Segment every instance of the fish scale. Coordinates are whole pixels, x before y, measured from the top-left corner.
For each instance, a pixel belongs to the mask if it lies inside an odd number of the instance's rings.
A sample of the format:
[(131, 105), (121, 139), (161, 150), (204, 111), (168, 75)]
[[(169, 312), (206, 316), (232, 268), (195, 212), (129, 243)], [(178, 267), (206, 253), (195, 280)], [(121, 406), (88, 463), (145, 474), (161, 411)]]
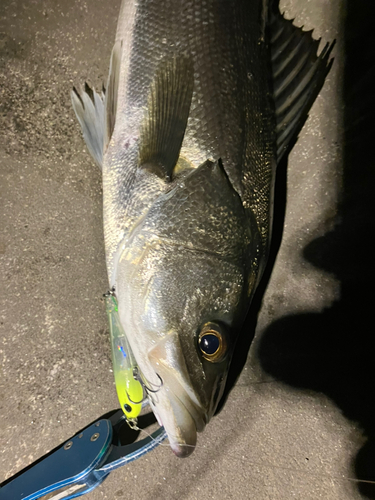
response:
[[(189, 117), (180, 155), (197, 167), (207, 159), (222, 159), (225, 170), (243, 201), (255, 214), (265, 242), (269, 224), (271, 171), (274, 152), (272, 129), (272, 109), (269, 100), (271, 93), (269, 78), (258, 79), (248, 78), (248, 74), (267, 74), (264, 53), (257, 57), (246, 52), (240, 58), (238, 48), (240, 44), (248, 43), (256, 48), (261, 34), (260, 26), (261, 6), (256, 2), (234, 2), (232, 9), (227, 1), (218, 2), (213, 0), (200, 2), (151, 1), (140, 3), (132, 21), (131, 13), (124, 13), (124, 24), (119, 26), (117, 36), (118, 40), (133, 24), (133, 35), (130, 44), (130, 61), (124, 49), (122, 68), (128, 72), (126, 83), (120, 83), (118, 106), (123, 110), (114, 130), (113, 140), (115, 152), (110, 145), (103, 165), (111, 172), (104, 178), (104, 207), (107, 265), (112, 269), (112, 260), (119, 244), (134, 224), (165, 188), (157, 179), (151, 181), (146, 175), (134, 180), (134, 172), (137, 168), (138, 141), (134, 140), (141, 126), (147, 101), (148, 89), (158, 63), (164, 58), (176, 53), (190, 53), (194, 60), (194, 90)], [(121, 144), (126, 144), (130, 141), (134, 147), (121, 148)], [(253, 30), (246, 34), (247, 26), (253, 26)], [(268, 96), (264, 100), (264, 88)], [(241, 88), (246, 80), (246, 88)]]

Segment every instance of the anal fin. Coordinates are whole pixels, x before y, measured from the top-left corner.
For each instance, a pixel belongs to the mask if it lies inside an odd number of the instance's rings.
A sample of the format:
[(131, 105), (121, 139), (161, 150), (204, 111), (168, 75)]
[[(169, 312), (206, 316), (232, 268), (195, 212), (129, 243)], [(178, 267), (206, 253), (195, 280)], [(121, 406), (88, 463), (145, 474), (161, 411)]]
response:
[(276, 114), (277, 152), (277, 162), (279, 162), (286, 151), (297, 137), (305, 122), (309, 111), (321, 88), (333, 62), (330, 57), (335, 41), (331, 44), (327, 43), (318, 56), (317, 52), (320, 41), (312, 38), (312, 31), (308, 32), (293, 25), (293, 21), (285, 19), (278, 9), (278, 2), (274, 0), (270, 8), (269, 21), (269, 32), (271, 51), (274, 97)]
[(148, 101), (147, 111), (140, 134), (139, 166), (150, 170), (163, 179), (171, 180), (173, 170), (177, 163), (187, 124), (193, 92), (194, 78), (192, 61), (183, 54), (161, 64), (151, 85)]

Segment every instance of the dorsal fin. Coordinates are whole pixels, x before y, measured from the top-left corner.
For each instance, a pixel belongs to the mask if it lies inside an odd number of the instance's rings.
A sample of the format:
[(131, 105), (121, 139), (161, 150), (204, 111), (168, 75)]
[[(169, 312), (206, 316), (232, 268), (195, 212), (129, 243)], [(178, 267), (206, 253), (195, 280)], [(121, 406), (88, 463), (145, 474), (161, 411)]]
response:
[(118, 90), (120, 73), (122, 50), (122, 41), (118, 40), (115, 44), (112, 50), (109, 73), (106, 92), (106, 123), (105, 127), (104, 150), (105, 151), (111, 139), (114, 130), (116, 119), (118, 96)]
[(278, 6), (278, 1), (273, 1), (270, 8), (269, 27), (274, 96), (276, 112), (277, 152), (277, 161), (279, 162), (283, 155), (297, 137), (308, 115), (309, 110), (317, 96), (332, 65), (333, 59), (329, 60), (330, 54), (335, 43), (327, 43), (318, 57), (317, 52), (320, 41), (312, 38), (312, 31), (306, 32), (301, 28), (294, 26), (292, 20), (286, 20), (280, 12)]
[(78, 90), (74, 87), (71, 93), (72, 105), (82, 130), (83, 136), (90, 153), (100, 168), (102, 169), (104, 137), (104, 93), (98, 94), (95, 89), (91, 89), (86, 82), (84, 89)]
[(179, 55), (170, 60), (163, 63), (157, 72), (151, 86), (148, 100), (146, 116), (141, 130), (140, 139), (139, 162), (140, 167), (149, 169), (163, 179), (171, 180), (173, 169), (177, 163), (187, 124), (192, 97), (194, 81), (193, 65), (191, 59), (183, 55)]

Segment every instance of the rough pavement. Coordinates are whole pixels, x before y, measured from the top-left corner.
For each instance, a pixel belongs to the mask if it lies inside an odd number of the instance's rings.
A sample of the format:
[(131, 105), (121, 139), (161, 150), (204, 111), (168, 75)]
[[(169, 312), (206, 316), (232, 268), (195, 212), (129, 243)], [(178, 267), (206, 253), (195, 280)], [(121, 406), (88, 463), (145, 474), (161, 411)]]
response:
[[(109, 3), (96, 0), (37, 0), (26, 3), (2, 0), (0, 48), (0, 104), (1, 110), (0, 169), (2, 193), (0, 254), (1, 259), (0, 406), (0, 482), (64, 441), (93, 420), (118, 406), (111, 368), (107, 321), (101, 295), (107, 288), (102, 223), (101, 176), (86, 150), (70, 102), (71, 86), (87, 81), (99, 89), (106, 79), (120, 1)], [(315, 28), (315, 36), (327, 41), (337, 38), (334, 66), (289, 159), (287, 170), (287, 199), (283, 239), (259, 315), (256, 336), (245, 367), (223, 410), (199, 437), (197, 450), (186, 460), (177, 459), (167, 446), (161, 446), (140, 460), (111, 474), (99, 488), (85, 497), (89, 500), (106, 499), (153, 498), (194, 500), (244, 498), (286, 500), (292, 498), (307, 500), (325, 499), (356, 500), (363, 498), (357, 487), (354, 460), (367, 439), (354, 412), (349, 420), (331, 393), (305, 379), (304, 366), (310, 366), (309, 352), (300, 349), (306, 323), (302, 321), (297, 342), (272, 330), (281, 318), (308, 316), (313, 321), (340, 302), (341, 290), (338, 275), (306, 258), (304, 249), (335, 229), (337, 205), (343, 183), (343, 137), (344, 8), (340, 0), (288, 0), (281, 3), (288, 16), (307, 29)], [(315, 366), (318, 373), (322, 365), (321, 359)]]

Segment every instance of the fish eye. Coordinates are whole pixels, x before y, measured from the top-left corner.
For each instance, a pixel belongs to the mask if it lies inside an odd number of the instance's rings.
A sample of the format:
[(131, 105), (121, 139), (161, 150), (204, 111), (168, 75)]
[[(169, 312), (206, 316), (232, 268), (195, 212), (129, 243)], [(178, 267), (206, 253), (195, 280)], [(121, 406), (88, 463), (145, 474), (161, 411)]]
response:
[(212, 323), (206, 323), (202, 328), (199, 334), (198, 339), (198, 345), (202, 355), (205, 360), (212, 362), (221, 362), (227, 352), (227, 346), (223, 332), (219, 325)]

